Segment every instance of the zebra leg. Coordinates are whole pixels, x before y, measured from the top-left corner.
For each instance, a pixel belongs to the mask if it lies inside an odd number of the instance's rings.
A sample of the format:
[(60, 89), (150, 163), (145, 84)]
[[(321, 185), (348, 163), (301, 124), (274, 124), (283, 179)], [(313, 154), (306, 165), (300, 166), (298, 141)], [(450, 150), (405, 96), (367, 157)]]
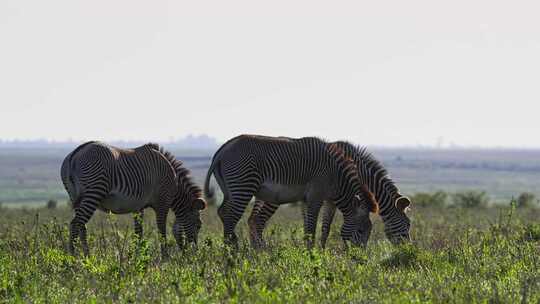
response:
[(238, 238), (234, 231), (234, 230), (244, 211), (248, 204), (251, 197), (247, 198), (234, 200), (228, 200), (224, 201), (218, 209), (218, 214), (223, 223), (224, 231), (224, 241), (226, 245), (233, 246), (237, 249), (238, 247)]
[(218, 210), (218, 215), (222, 221), (224, 232), (224, 241), (226, 245), (233, 245), (237, 246), (238, 240), (237, 236), (234, 232), (235, 224), (232, 224), (229, 218), (231, 217), (230, 213), (230, 206), (231, 202), (223, 201)]
[(83, 252), (85, 256), (89, 256), (89, 249), (87, 239), (87, 232), (86, 225), (81, 225), (83, 226), (80, 226), (79, 236), (81, 245), (83, 249)]
[(346, 250), (348, 250), (349, 246), (348, 241), (350, 241), (352, 237), (352, 232), (350, 227), (348, 227), (352, 224), (348, 223), (351, 220), (344, 216), (344, 222), (342, 225), (340, 233), (341, 237), (342, 237), (343, 247)]
[(75, 215), (73, 219), (70, 224), (70, 244), (69, 249), (71, 254), (75, 256), (75, 243), (79, 237), (80, 239), (82, 248), (85, 256), (89, 256), (89, 250), (87, 241), (86, 224), (92, 216), (97, 208), (99, 200), (94, 197), (84, 197), (80, 200), (80, 204), (75, 210)]
[(301, 214), (303, 219), (305, 219), (305, 218), (307, 214), (307, 208), (308, 204), (305, 202), (301, 202)]
[(317, 221), (320, 209), (322, 205), (322, 202), (316, 202), (314, 203), (307, 203), (305, 207), (304, 226), (304, 230), (306, 245), (308, 249), (312, 249), (315, 239)]
[(272, 216), (278, 208), (280, 204), (275, 204), (267, 202), (260, 200), (256, 200), (251, 214), (248, 220), (249, 227), (250, 231), (250, 236), (251, 244), (253, 248), (262, 248), (265, 244), (263, 238), (263, 232), (267, 222)]
[(134, 213), (133, 217), (134, 223), (134, 227), (136, 238), (137, 246), (137, 250), (140, 254), (143, 244), (143, 229), (144, 213), (144, 209), (142, 209)]
[(324, 205), (321, 234), (321, 248), (323, 248), (324, 249), (330, 232), (331, 226), (332, 223), (335, 215), (336, 209), (336, 207), (334, 203), (330, 202), (325, 202)]
[(263, 232), (269, 219), (273, 216), (279, 207), (279, 204), (275, 204), (267, 202), (265, 202), (264, 207), (259, 213), (257, 216), (257, 224), (256, 229), (257, 233), (260, 238), (262, 245), (264, 246)]
[(176, 242), (178, 246), (181, 250), (185, 248), (185, 239), (183, 233), (182, 234), (181, 222), (180, 218), (177, 216), (175, 220), (175, 222), (173, 226), (173, 232)]
[(135, 213), (134, 216), (134, 227), (135, 233), (138, 239), (138, 241), (141, 241), (143, 236), (143, 221), (144, 211), (142, 208), (141, 210)]
[(260, 235), (258, 234), (257, 227), (257, 217), (260, 213), (261, 209), (264, 208), (265, 202), (259, 199), (255, 200), (253, 208), (251, 213), (248, 219), (248, 223), (249, 231), (251, 246), (254, 248), (260, 248), (262, 244), (262, 240)]
[(167, 244), (166, 235), (166, 222), (169, 209), (168, 208), (168, 204), (160, 204), (160, 206), (164, 206), (164, 208), (161, 208), (155, 209), (156, 215), (156, 222), (158, 229), (160, 235), (159, 235), (161, 246), (160, 244), (161, 250), (162, 258), (167, 260), (168, 256)]

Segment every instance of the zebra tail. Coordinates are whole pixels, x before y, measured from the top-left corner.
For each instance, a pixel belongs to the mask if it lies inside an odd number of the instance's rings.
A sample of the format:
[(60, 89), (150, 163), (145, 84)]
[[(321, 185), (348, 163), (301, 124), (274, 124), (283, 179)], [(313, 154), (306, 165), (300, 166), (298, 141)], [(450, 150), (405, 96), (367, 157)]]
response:
[[(213, 174), (215, 178), (216, 177), (214, 173), (216, 167), (220, 163), (221, 159), (222, 152), (224, 151), (224, 148), (237, 141), (242, 135), (236, 137), (229, 140), (225, 143), (215, 152), (213, 157), (212, 162), (208, 170), (204, 186), (204, 195), (207, 201), (212, 204), (215, 204), (215, 196), (214, 198), (215, 193), (214, 189), (210, 185), (210, 179)], [(221, 189), (224, 190), (226, 189)]]
[(204, 195), (208, 203), (213, 204), (211, 205), (215, 204), (215, 192), (213, 187), (210, 187), (210, 180), (212, 175), (213, 175), (215, 168), (219, 161), (215, 160), (214, 158), (208, 170), (205, 181), (204, 188)]
[(69, 201), (71, 202), (71, 206), (78, 205), (78, 200), (79, 200), (78, 196), (75, 192), (75, 187), (73, 182), (73, 178), (71, 174), (72, 169), (71, 168), (71, 160), (73, 153), (72, 151), (66, 158), (65, 158), (62, 164), (61, 169), (61, 179), (65, 189), (68, 195)]

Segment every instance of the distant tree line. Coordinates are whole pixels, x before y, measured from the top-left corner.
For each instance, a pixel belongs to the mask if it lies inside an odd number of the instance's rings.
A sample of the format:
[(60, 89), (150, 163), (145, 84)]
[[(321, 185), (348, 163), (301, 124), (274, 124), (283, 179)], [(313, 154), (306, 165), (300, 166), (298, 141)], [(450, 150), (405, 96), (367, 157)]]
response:
[[(449, 193), (442, 191), (438, 191), (430, 193), (424, 192), (417, 193), (411, 197), (414, 206), (427, 207), (433, 207), (437, 208), (448, 207), (475, 208), (485, 208), (490, 205), (490, 201), (489, 197), (485, 191), (477, 191), (472, 190), (453, 193)], [(540, 207), (540, 202), (533, 193), (525, 192), (520, 194), (514, 202), (518, 208)]]

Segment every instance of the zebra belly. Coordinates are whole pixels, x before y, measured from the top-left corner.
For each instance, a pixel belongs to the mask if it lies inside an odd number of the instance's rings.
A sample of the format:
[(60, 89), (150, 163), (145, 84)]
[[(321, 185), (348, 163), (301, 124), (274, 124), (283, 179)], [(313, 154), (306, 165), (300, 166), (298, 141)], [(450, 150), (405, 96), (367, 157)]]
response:
[(287, 203), (295, 202), (303, 200), (305, 195), (306, 185), (290, 185), (265, 182), (260, 186), (260, 190), (255, 196), (259, 199), (270, 202), (282, 204)]
[(107, 212), (111, 212), (117, 214), (122, 214), (135, 212), (140, 210), (144, 208), (149, 205), (147, 198), (139, 198), (126, 196), (120, 193), (111, 193), (108, 197), (104, 199), (100, 205), (100, 209)]

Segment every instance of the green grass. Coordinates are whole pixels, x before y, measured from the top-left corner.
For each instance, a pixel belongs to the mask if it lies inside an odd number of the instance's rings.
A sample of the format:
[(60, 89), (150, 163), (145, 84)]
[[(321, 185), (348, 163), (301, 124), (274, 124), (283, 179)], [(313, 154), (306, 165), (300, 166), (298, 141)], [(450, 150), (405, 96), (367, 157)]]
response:
[[(411, 213), (414, 244), (394, 248), (384, 239), (380, 220), (375, 218), (374, 232), (367, 249), (344, 249), (339, 239), (339, 220), (334, 225), (328, 249), (307, 251), (303, 245), (300, 211), (295, 208), (282, 208), (271, 221), (265, 235), (269, 245), (266, 250), (252, 251), (247, 244), (246, 220), (239, 222), (240, 250), (232, 252), (222, 244), (222, 227), (214, 208), (205, 211), (198, 251), (181, 252), (173, 248), (170, 261), (161, 261), (153, 212), (145, 213), (145, 242), (141, 250), (135, 245), (131, 217), (107, 215), (99, 211), (88, 226), (92, 257), (76, 259), (66, 253), (71, 212), (67, 207), (54, 210), (38, 209), (0, 209), (0, 302), (92, 302), (97, 303), (120, 302), (179, 302), (304, 303), (378, 302), (382, 303), (439, 302), (478, 303), (538, 303), (540, 299), (540, 210), (513, 210), (509, 208), (485, 209), (414, 209)], [(174, 246), (171, 234), (168, 242)]]

